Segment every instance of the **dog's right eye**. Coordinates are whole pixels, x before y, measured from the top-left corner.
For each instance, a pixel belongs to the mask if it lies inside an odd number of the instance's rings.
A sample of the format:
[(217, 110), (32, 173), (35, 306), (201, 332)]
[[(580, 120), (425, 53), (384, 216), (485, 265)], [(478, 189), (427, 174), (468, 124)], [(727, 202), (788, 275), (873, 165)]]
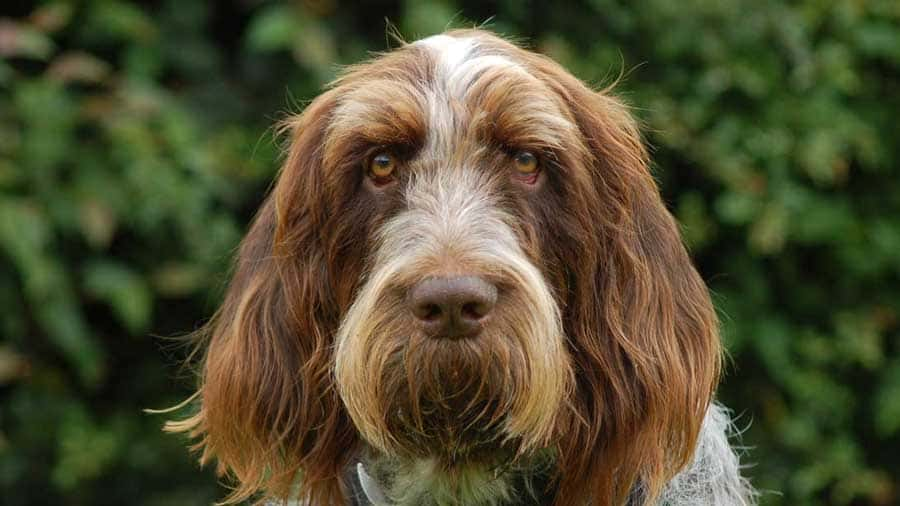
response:
[(390, 152), (384, 151), (380, 151), (373, 155), (369, 160), (367, 166), (367, 173), (376, 185), (383, 185), (388, 183), (393, 180), (393, 174), (398, 164), (396, 156)]

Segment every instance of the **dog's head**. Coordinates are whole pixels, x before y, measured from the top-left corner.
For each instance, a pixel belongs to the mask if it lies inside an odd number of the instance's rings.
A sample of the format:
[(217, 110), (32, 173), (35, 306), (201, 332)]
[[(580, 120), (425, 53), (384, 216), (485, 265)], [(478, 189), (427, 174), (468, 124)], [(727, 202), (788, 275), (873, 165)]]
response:
[(207, 328), (198, 414), (172, 426), (200, 437), (204, 460), (213, 458), (236, 479), (235, 501), (262, 490), (277, 498), (298, 493), (315, 504), (335, 504), (341, 499), (341, 472), (362, 448), (399, 458), (436, 458), (445, 467), (517, 457), (545, 449), (553, 455), (556, 504), (620, 504), (637, 482), (650, 498), (689, 458), (718, 377), (720, 357), (715, 317), (706, 288), (691, 264), (649, 171), (647, 154), (628, 110), (607, 92), (594, 92), (555, 63), (482, 31), (456, 31), (413, 43), (353, 68), (288, 124), (291, 146), (277, 182), (243, 243), (224, 303)]

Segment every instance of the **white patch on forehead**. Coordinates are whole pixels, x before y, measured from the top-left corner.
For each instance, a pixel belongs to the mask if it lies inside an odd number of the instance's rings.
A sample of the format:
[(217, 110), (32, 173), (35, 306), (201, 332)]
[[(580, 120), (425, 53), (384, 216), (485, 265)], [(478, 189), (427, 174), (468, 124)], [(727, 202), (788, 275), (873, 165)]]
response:
[(518, 64), (503, 55), (494, 53), (482, 54), (485, 50), (476, 37), (454, 37), (446, 35), (436, 35), (413, 43), (427, 47), (435, 57), (435, 76), (429, 90), (426, 91), (429, 128), (427, 151), (436, 155), (440, 145), (444, 150), (449, 150), (452, 137), (459, 129), (464, 118), (457, 117), (458, 110), (452, 106), (452, 102), (463, 102), (467, 92), (477, 78), (490, 68), (505, 68), (532, 79), (535, 79)]
[(468, 58), (473, 49), (477, 46), (476, 41), (472, 38), (458, 38), (445, 35), (436, 35), (417, 42), (430, 48), (432, 52), (438, 55), (438, 64), (441, 70), (451, 70), (457, 67)]
[(478, 76), (488, 69), (498, 67), (507, 68), (526, 76), (531, 77), (521, 66), (504, 56), (496, 54), (479, 54), (479, 41), (472, 37), (458, 38), (445, 35), (437, 35), (415, 42), (429, 48), (437, 58), (436, 67), (435, 85), (441, 89), (435, 91), (445, 92), (447, 97), (458, 99), (463, 99), (468, 88)]

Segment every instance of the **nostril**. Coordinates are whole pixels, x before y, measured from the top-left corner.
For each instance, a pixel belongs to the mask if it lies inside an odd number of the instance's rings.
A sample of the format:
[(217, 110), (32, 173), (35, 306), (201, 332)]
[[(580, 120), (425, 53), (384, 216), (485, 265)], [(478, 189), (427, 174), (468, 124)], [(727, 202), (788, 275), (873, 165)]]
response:
[(485, 317), (489, 311), (487, 305), (481, 302), (471, 302), (463, 304), (461, 311), (462, 317), (473, 320), (479, 320)]
[(433, 321), (439, 319), (445, 312), (438, 303), (434, 302), (428, 298), (424, 298), (424, 300), (418, 299), (414, 296), (413, 296), (411, 301), (412, 311), (416, 318), (423, 321)]
[(422, 308), (417, 316), (421, 319), (425, 321), (433, 321), (437, 320), (441, 318), (443, 312), (438, 304), (426, 304), (422, 306)]

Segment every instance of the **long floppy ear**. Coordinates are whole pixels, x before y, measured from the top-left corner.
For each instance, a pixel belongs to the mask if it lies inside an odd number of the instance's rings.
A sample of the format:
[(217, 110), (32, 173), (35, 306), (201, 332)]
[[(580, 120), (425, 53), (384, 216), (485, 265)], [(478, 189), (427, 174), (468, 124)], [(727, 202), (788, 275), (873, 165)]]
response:
[(303, 115), (288, 125), (292, 135), (291, 148), (274, 190), (263, 205), (241, 245), (232, 278), (221, 308), (202, 332), (206, 349), (198, 393), (201, 409), (189, 419), (168, 423), (168, 430), (189, 433), (200, 440), (195, 448), (202, 448), (201, 464), (217, 458), (217, 471), (233, 478), (236, 486), (226, 502), (239, 502), (260, 493), (279, 499), (299, 494), (312, 504), (342, 504), (343, 498), (339, 476), (356, 443), (356, 437), (333, 384), (331, 372), (331, 340), (339, 322), (321, 226), (323, 214), (329, 212), (323, 194), (321, 151), (332, 101), (328, 92), (307, 108)]
[(706, 286), (694, 268), (682, 242), (676, 222), (666, 208), (648, 166), (648, 156), (635, 123), (625, 106), (604, 92), (595, 92), (545, 59), (540, 63), (572, 113), (583, 139), (582, 162), (589, 175), (580, 194), (582, 209), (576, 213), (584, 231), (576, 255), (569, 262), (569, 290), (565, 318), (577, 371), (578, 387), (573, 407), (575, 415), (563, 430), (559, 451), (559, 491), (556, 505), (584, 504), (575, 500), (588, 492), (596, 505), (652, 504), (669, 479), (690, 461), (704, 416), (719, 378), (721, 355), (716, 316)]

